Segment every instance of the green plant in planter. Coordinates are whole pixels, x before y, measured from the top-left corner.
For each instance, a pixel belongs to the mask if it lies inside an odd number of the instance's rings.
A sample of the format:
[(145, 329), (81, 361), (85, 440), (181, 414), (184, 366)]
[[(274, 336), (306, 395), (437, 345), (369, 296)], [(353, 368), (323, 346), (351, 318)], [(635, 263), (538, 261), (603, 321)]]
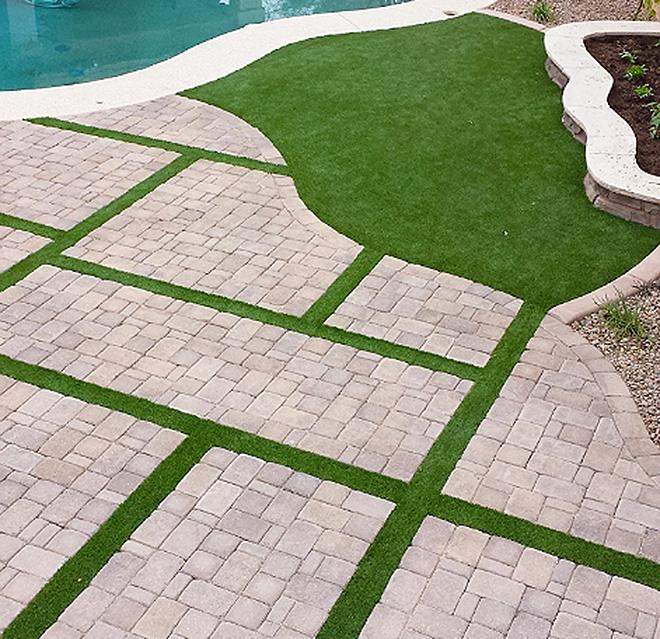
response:
[(634, 15), (634, 20), (641, 19), (653, 19), (657, 17), (656, 6), (658, 0), (639, 0), (639, 3)]
[(653, 96), (654, 94), (653, 88), (647, 83), (642, 85), (635, 88), (634, 91), (640, 99), (644, 99)]
[(651, 112), (650, 133), (652, 138), (656, 138), (660, 137), (660, 103), (656, 102), (651, 102), (644, 105), (645, 107), (649, 108)]
[(647, 338), (649, 334), (648, 330), (640, 315), (639, 307), (636, 303), (632, 303), (624, 297), (622, 293), (618, 292), (618, 297), (614, 300), (606, 300), (597, 304), (603, 315), (606, 324), (615, 339), (619, 340), (628, 337), (634, 337), (641, 341)]
[(647, 70), (645, 64), (634, 64), (627, 68), (623, 78), (630, 79), (636, 79), (641, 78), (645, 76)]
[(619, 54), (620, 58), (627, 61), (632, 64), (636, 63), (637, 57), (636, 52), (631, 52), (626, 49), (622, 49), (620, 53)]
[(554, 18), (554, 6), (547, 0), (536, 0), (530, 9), (530, 14), (535, 21), (546, 24), (552, 22)]

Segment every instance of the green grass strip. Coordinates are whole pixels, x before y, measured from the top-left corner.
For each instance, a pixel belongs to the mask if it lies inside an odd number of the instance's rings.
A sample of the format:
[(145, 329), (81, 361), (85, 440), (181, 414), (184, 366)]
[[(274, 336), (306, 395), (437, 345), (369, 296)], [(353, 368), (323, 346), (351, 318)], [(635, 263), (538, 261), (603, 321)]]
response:
[(545, 310), (528, 303), (524, 303), (484, 368), (482, 377), (471, 389), (437, 439), (411, 482), (411, 486), (426, 496), (438, 495), (477, 429), (487, 414), (524, 350), (529, 340), (533, 336), (545, 315)]
[(555, 530), (481, 506), (472, 504), (447, 496), (441, 496), (430, 514), (455, 524), (469, 527), (493, 535), (505, 538), (569, 561), (594, 568), (607, 574), (624, 578), (660, 590), (660, 565), (648, 559), (619, 551)]
[(111, 281), (182, 301), (207, 307), (221, 312), (225, 312), (289, 330), (295, 330), (300, 328), (300, 318), (260, 307), (241, 301), (192, 289), (160, 280), (104, 266), (76, 258), (65, 256), (58, 256), (50, 263), (60, 268), (96, 277), (100, 279)]
[(523, 304), (517, 316), (509, 327), (483, 371), (483, 375), (464, 399), (420, 466), (403, 498), (383, 526), (349, 583), (340, 596), (316, 639), (356, 639), (381, 596), (423, 520), (438, 502), (442, 488), (476, 430), (497, 397), (501, 389), (544, 316), (544, 311), (530, 304)]
[(27, 606), (13, 621), (2, 634), (3, 639), (30, 639), (40, 637), (88, 585), (94, 577), (167, 496), (209, 449), (210, 442), (202, 438), (188, 438), (181, 443), (174, 452), (165, 459), (115, 511), (111, 516), (76, 554), (65, 563)]
[(0, 275), (0, 292), (14, 285), (41, 266), (52, 261), (63, 251), (72, 246), (85, 236), (117, 215), (152, 191), (157, 187), (192, 164), (195, 159), (180, 156), (136, 185), (114, 200), (57, 237), (54, 241), (12, 266)]
[(315, 327), (303, 318), (277, 312), (243, 302), (139, 275), (74, 258), (59, 255), (50, 260), (51, 264), (60, 268), (138, 288), (156, 294), (214, 309), (220, 312), (225, 312), (310, 336), (326, 339), (358, 349), (426, 368), (451, 374), (463, 379), (475, 380), (479, 378), (482, 369), (472, 365), (383, 340), (324, 325)]
[(396, 506), (359, 563), (358, 568), (338, 599), (315, 639), (357, 639), (372, 610), (381, 597), (393, 573), (399, 565), (402, 557), (409, 546), (426, 513), (426, 506), (420, 501), (408, 499)]
[(199, 159), (205, 159), (216, 162), (221, 162), (274, 174), (289, 175), (289, 169), (284, 165), (266, 162), (242, 156), (238, 156), (164, 140), (107, 129), (84, 125), (78, 123), (46, 117), (29, 119), (31, 123), (58, 129), (72, 131), (97, 137), (116, 140), (151, 148), (156, 148)]
[(25, 363), (0, 354), (0, 373), (17, 380), (116, 411), (192, 436), (200, 437), (216, 446), (238, 453), (248, 454), (264, 460), (288, 466), (294, 470), (312, 475), (318, 478), (343, 484), (351, 488), (392, 501), (399, 501), (407, 488), (407, 483), (383, 475), (270, 440), (236, 428), (220, 424), (152, 401), (86, 382), (60, 372), (32, 364)]
[(425, 368), (454, 375), (460, 378), (474, 381), (482, 377), (482, 369), (476, 366), (434, 354), (384, 340), (359, 334), (323, 324), (314, 331), (315, 336), (353, 347), (357, 349), (370, 352)]
[(322, 325), (337, 309), (346, 298), (373, 269), (383, 257), (383, 253), (364, 248), (356, 258), (332, 284), (326, 291), (308, 310), (302, 317), (303, 321), (314, 327)]
[(0, 225), (23, 231), (53, 240), (57, 239), (65, 232), (45, 225), (0, 212)]

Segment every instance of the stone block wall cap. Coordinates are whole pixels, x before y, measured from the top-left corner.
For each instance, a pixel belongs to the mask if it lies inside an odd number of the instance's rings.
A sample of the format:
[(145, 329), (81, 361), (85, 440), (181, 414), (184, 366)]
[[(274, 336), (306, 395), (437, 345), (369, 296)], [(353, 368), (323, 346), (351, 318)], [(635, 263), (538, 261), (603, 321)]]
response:
[[(563, 94), (563, 103), (566, 114), (582, 128), (586, 135), (586, 156), (588, 171), (594, 181), (613, 193), (655, 204), (660, 204), (660, 177), (647, 173), (640, 168), (635, 159), (636, 141), (634, 133), (628, 124), (609, 107), (607, 98), (612, 85), (612, 78), (588, 52), (584, 44), (585, 38), (612, 35), (660, 35), (660, 22), (614, 21), (593, 21), (566, 24), (550, 29), (545, 33), (544, 42), (549, 59), (569, 78)], [(602, 134), (609, 130), (615, 133), (608, 138)]]

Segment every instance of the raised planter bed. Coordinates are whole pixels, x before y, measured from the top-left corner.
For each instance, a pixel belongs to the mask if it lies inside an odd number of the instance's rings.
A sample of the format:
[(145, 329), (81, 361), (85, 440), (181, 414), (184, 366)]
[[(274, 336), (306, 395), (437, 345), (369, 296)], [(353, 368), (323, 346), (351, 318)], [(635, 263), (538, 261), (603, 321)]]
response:
[(548, 56), (546, 67), (551, 78), (563, 89), (564, 123), (577, 139), (586, 144), (587, 174), (585, 178), (585, 188), (588, 196), (595, 206), (610, 213), (644, 225), (660, 228), (660, 177), (643, 171), (636, 162), (636, 137), (629, 124), (610, 108), (607, 99), (613, 84), (612, 76), (587, 52), (584, 42), (588, 37), (614, 35), (660, 35), (660, 25), (653, 23), (625, 22), (594, 22), (565, 24), (550, 30), (545, 34), (545, 45)]

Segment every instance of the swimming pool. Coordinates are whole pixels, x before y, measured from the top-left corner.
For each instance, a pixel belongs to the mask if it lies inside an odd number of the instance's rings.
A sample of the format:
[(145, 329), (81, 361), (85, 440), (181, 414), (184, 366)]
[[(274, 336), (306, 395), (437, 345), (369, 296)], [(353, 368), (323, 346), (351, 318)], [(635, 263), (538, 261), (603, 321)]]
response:
[(0, 4), (0, 91), (67, 85), (119, 75), (142, 68), (171, 57), (199, 43), (249, 24), (291, 16), (333, 12), (398, 4), (406, 0), (83, 0), (72, 8), (50, 8), (34, 6), (23, 0), (7, 0)]

